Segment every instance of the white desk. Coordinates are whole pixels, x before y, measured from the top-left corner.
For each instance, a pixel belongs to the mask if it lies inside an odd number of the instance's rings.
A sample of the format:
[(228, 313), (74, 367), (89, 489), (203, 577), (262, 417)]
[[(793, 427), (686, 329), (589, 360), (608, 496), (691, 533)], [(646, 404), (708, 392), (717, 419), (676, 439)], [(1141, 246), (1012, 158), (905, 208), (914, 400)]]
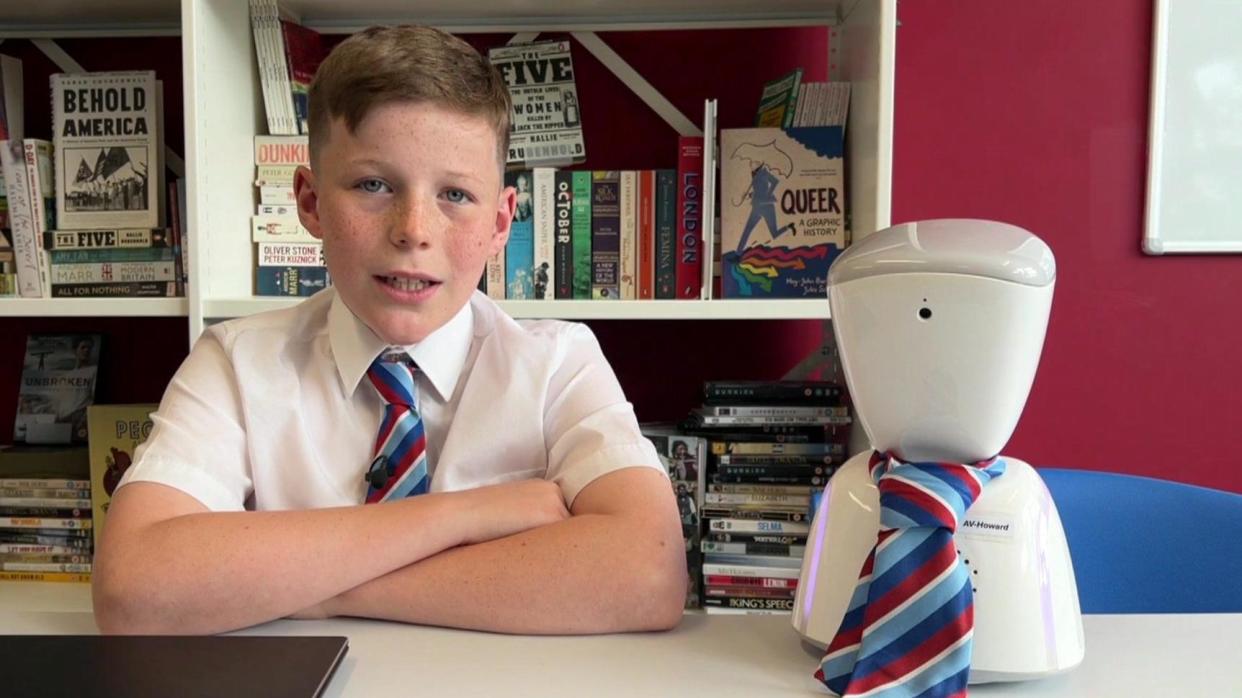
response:
[[(279, 621), (248, 630), (241, 634), (340, 635), (350, 637), (350, 649), (326, 695), (370, 698), (391, 695), (455, 696), (459, 695), (557, 697), (705, 696), (710, 698), (827, 695), (811, 677), (819, 655), (803, 646), (786, 617), (709, 616), (689, 613), (678, 628), (668, 633), (582, 637), (530, 637), (497, 635), (361, 620)], [(969, 693), (974, 697), (1130, 698), (1156, 696), (1219, 698), (1242, 696), (1242, 615), (1086, 616), (1087, 656), (1082, 666), (1061, 676), (1026, 683), (974, 686)], [(83, 634), (96, 632), (90, 611), (15, 610), (16, 587), (0, 583), (0, 634)], [(57, 591), (81, 600), (83, 589)]]

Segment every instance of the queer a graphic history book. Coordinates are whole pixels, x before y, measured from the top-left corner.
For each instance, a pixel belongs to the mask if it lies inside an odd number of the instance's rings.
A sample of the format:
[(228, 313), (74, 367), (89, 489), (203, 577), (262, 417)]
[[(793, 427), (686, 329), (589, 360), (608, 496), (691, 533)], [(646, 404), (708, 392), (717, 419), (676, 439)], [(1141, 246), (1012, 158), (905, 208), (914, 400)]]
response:
[(830, 264), (849, 242), (844, 220), (843, 133), (841, 127), (725, 129), (721, 134), (721, 229), (722, 295), (726, 298), (827, 298), (827, 275)]
[(160, 196), (163, 190), (160, 124), (160, 93), (153, 70), (78, 74), (55, 74), (51, 76), (58, 230), (79, 229), (160, 228)]
[(15, 441), (33, 443), (68, 443), (72, 441), (85, 442), (87, 437), (86, 410), (94, 399), (102, 336), (95, 334), (65, 335), (47, 335), (35, 334), (28, 337), (20, 384), (14, 436)]

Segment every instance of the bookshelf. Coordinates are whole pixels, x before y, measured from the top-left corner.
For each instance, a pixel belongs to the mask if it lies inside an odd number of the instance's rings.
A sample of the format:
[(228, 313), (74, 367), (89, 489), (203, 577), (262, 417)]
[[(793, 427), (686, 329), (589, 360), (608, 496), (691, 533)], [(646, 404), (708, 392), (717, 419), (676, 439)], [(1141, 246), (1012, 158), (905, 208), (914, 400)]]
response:
[[(252, 172), (253, 136), (265, 130), (262, 98), (246, 3), (242, 0), (124, 0), (104, 4), (82, 0), (0, 7), (0, 37), (43, 38), (180, 34), (182, 43), (186, 182), (191, 285), (186, 299), (0, 300), (0, 316), (186, 316), (191, 344), (207, 323), (289, 305), (291, 300), (252, 297), (253, 250), (248, 234), (255, 193), (247, 173)], [(830, 77), (853, 82), (847, 145), (847, 193), (855, 239), (890, 224), (896, 0), (772, 0), (763, 4), (742, 0), (601, 0), (591, 3), (563, 0), (530, 3), (519, 0), (354, 0), (282, 0), (282, 7), (308, 26), (327, 33), (346, 33), (376, 23), (416, 22), (434, 24), (456, 32), (614, 31), (826, 25), (836, 27)], [(501, 304), (514, 316), (584, 319), (827, 319), (827, 301), (784, 300), (636, 301), (561, 301), (512, 301)], [(702, 114), (686, 114), (697, 124)]]

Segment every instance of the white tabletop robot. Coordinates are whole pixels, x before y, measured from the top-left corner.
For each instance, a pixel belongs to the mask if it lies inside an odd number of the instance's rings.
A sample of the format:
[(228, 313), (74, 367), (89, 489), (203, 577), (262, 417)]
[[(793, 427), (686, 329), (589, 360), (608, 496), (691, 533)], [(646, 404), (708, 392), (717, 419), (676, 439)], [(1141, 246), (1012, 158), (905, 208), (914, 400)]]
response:
[[(1029, 232), (1011, 225), (979, 220), (935, 220), (895, 226), (872, 234), (846, 250), (829, 269), (832, 322), (856, 416), (876, 452), (895, 454), (901, 461), (975, 463), (998, 455), (1014, 430), (1030, 390), (1042, 348), (1055, 284), (1055, 260), (1047, 245)], [(1005, 473), (987, 484), (956, 530), (954, 542), (973, 579), (974, 629), (970, 683), (1031, 679), (1064, 671), (1082, 662), (1084, 642), (1075, 578), (1059, 515), (1042, 480), (1029, 464), (1004, 455)], [(854, 455), (830, 480), (813, 519), (792, 618), (793, 625), (808, 643), (825, 648), (839, 629), (865, 559), (875, 544), (880, 523), (879, 492), (868, 471), (869, 451)]]

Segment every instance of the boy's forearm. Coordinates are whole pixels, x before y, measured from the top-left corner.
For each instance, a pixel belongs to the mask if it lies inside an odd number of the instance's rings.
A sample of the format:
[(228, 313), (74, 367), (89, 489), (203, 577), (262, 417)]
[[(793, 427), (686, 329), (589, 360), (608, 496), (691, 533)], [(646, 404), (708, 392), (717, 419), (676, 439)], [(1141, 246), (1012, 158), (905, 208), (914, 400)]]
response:
[[(151, 524), (134, 531), (113, 532), (119, 540), (104, 542), (94, 582), (96, 617), (104, 632), (149, 633), (216, 633), (279, 618), (308, 605), (463, 542), (464, 525), (443, 525), (445, 520), (462, 522), (450, 512), (456, 504), (445, 496), (437, 495), (387, 504), (298, 511), (207, 513), (187, 514)], [(418, 536), (393, 535), (394, 531), (421, 530)]]
[(540, 634), (577, 634), (668, 629), (680, 621), (686, 590), (685, 553), (680, 531), (665, 526), (645, 524), (616, 515), (587, 514), (489, 542), (451, 549), (367, 583), (328, 602), (324, 609), (329, 615), (349, 615), (499, 632)]

